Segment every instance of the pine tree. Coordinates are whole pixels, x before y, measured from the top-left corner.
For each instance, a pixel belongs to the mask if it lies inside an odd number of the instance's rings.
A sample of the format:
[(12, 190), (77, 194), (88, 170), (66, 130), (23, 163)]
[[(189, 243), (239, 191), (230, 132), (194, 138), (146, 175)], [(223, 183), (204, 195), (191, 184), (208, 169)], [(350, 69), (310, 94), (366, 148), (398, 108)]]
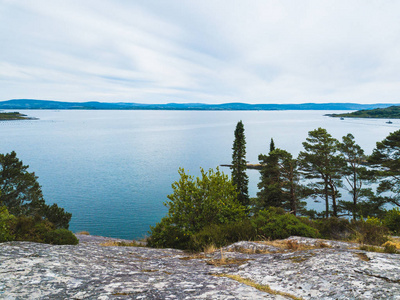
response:
[(341, 172), (345, 166), (345, 162), (342, 156), (338, 154), (338, 141), (334, 138), (323, 128), (319, 128), (309, 132), (306, 140), (303, 144), (305, 151), (300, 152), (298, 159), (303, 173), (306, 179), (320, 179), (320, 181), (312, 181), (309, 185), (314, 191), (314, 196), (321, 196), (325, 201), (326, 208), (325, 213), (327, 219), (329, 216), (329, 197), (332, 202), (333, 216), (337, 216), (337, 200), (340, 195), (338, 189), (341, 185)]
[(235, 137), (232, 150), (233, 150), (232, 159), (232, 181), (236, 188), (238, 195), (238, 199), (241, 204), (245, 206), (249, 206), (248, 183), (248, 177), (246, 173), (246, 144), (244, 131), (244, 127), (242, 121), (238, 121), (234, 134)]

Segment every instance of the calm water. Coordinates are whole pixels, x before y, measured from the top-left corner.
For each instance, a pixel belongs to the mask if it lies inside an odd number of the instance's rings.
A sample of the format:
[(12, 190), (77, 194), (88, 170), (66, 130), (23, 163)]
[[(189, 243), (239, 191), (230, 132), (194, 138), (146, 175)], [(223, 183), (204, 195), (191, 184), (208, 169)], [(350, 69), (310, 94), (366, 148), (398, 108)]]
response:
[[(302, 143), (307, 136), (308, 131), (321, 127), (325, 128), (337, 139), (350, 132), (369, 155), (376, 143), (400, 127), (400, 121), (395, 121), (390, 125), (383, 120), (368, 120), (364, 119), (342, 120), (323, 116), (327, 111), (259, 111), (255, 112), (171, 111), (65, 111), (35, 110), (21, 112), (40, 119), (33, 121), (14, 121), (0, 122), (0, 153), (6, 153), (15, 150), (19, 158), (38, 176), (47, 203), (56, 202), (74, 215), (69, 228), (75, 232), (87, 229), (91, 234), (133, 239), (143, 237), (152, 225), (159, 221), (166, 213), (163, 203), (172, 191), (171, 183), (178, 179), (178, 168), (183, 167), (194, 175), (198, 175), (200, 167), (208, 169), (231, 161), (233, 134), (236, 124), (240, 120), (244, 122), (247, 145), (247, 160), (256, 164), (259, 153), (268, 153), (270, 137), (274, 138), (276, 147), (283, 148), (295, 155), (302, 150)], [(255, 197), (259, 175), (258, 171), (250, 170), (250, 194)], [(310, 207), (319, 208), (313, 201)], [(221, 168), (226, 174), (230, 169)]]

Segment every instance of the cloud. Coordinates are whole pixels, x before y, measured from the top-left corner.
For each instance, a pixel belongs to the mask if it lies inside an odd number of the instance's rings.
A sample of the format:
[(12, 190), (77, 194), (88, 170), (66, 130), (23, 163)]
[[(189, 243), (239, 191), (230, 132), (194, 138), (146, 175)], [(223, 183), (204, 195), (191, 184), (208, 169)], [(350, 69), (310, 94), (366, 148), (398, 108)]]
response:
[(14, 98), (32, 98), (71, 101), (119, 101), (149, 103), (182, 102), (195, 102), (216, 103), (238, 101), (252, 103), (339, 102), (359, 102), (363, 103), (396, 102), (400, 94), (400, 52), (400, 3), (395, 1), (266, 1), (262, 0), (188, 1), (181, 0), (161, 1), (62, 0), (12, 1), (0, 1), (0, 20), (2, 24), (0, 38), (4, 41), (0, 55), (0, 97), (4, 100)]

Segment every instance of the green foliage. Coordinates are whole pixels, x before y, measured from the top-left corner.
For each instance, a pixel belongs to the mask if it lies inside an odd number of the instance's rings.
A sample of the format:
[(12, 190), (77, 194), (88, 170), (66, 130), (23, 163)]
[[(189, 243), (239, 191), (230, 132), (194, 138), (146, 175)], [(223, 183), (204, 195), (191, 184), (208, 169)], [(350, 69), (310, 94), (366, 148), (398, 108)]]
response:
[(300, 176), (297, 167), (297, 161), (293, 159), (291, 154), (284, 150), (278, 149), (274, 149), (267, 155), (259, 155), (259, 159), (262, 166), (260, 173), (262, 177), (257, 187), (261, 190), (257, 194), (257, 198), (255, 204), (255, 210), (265, 209), (271, 206), (276, 207), (281, 207), (296, 214), (298, 210), (304, 208), (304, 203), (299, 200), (304, 196), (302, 187), (299, 182), (300, 180)]
[(385, 215), (383, 220), (383, 224), (393, 233), (397, 235), (400, 234), (400, 209), (397, 207), (387, 211)]
[(392, 106), (385, 108), (381, 108), (366, 110), (361, 110), (350, 113), (340, 114), (335, 114), (332, 116), (339, 117), (344, 117), (365, 118), (381, 118), (392, 119), (396, 119), (400, 118), (400, 106)]
[(368, 158), (368, 162), (376, 167), (376, 176), (380, 177), (379, 186), (377, 190), (379, 194), (387, 193), (389, 194), (384, 195), (385, 201), (400, 207), (400, 153), (399, 149), (400, 147), (400, 130), (391, 133), (381, 142), (376, 142), (376, 147), (373, 151), (372, 155)]
[(263, 210), (258, 213), (251, 221), (259, 236), (266, 238), (273, 239), (283, 239), (294, 235), (308, 237), (313, 237), (315, 238), (319, 236), (318, 230), (304, 223), (298, 218), (291, 214), (285, 213), (284, 209), (274, 208), (272, 207), (267, 210)]
[(49, 232), (55, 229), (54, 225), (46, 220), (42, 220), (39, 216), (33, 217), (34, 216), (29, 216), (19, 215), (10, 225), (11, 232), (15, 235), (15, 240), (20, 241), (28, 241), (32, 242), (45, 243), (45, 235)]
[(329, 218), (321, 219), (314, 221), (314, 226), (320, 233), (322, 238), (328, 239), (339, 240), (346, 240), (350, 239), (353, 233), (351, 229), (350, 222), (349, 220), (335, 217), (331, 217)]
[(208, 245), (213, 245), (217, 247), (221, 247), (240, 241), (247, 241), (255, 239), (256, 235), (256, 231), (249, 219), (245, 219), (235, 223), (222, 224), (218, 225), (216, 224), (212, 224), (204, 228), (199, 232), (195, 234), (191, 237), (190, 244), (190, 249), (194, 251), (203, 251)]
[(235, 137), (232, 150), (233, 150), (232, 159), (232, 183), (236, 186), (236, 190), (238, 194), (238, 199), (241, 204), (245, 206), (249, 205), (248, 184), (249, 179), (246, 173), (246, 164), (247, 166), (246, 157), (246, 144), (244, 130), (244, 126), (241, 120), (237, 124), (234, 134)]
[(2, 206), (1, 208), (0, 206), (0, 242), (5, 242), (14, 240), (15, 236), (11, 233), (10, 228), (10, 223), (16, 218), (12, 215), (10, 215), (6, 207)]
[(351, 228), (353, 231), (353, 239), (360, 243), (364, 244), (377, 245), (381, 245), (387, 241), (388, 239), (389, 232), (388, 228), (382, 225), (381, 221), (375, 218), (368, 218), (367, 220), (361, 219), (357, 221), (351, 221)]
[(47, 218), (50, 221), (58, 228), (64, 228), (68, 229), (71, 214), (64, 211), (64, 209), (58, 207), (56, 203), (51, 206), (46, 204), (42, 194), (41, 188), (34, 173), (28, 171), (29, 166), (23, 164), (17, 157), (14, 151), (9, 154), (0, 154), (0, 205), (5, 205), (10, 213), (16, 216), (26, 215), (27, 216), (39, 216), (43, 219)]
[(190, 247), (189, 242), (192, 235), (199, 232), (204, 228), (212, 224), (225, 224), (237, 222), (244, 219), (246, 216), (245, 208), (237, 200), (236, 188), (225, 174), (221, 173), (218, 168), (215, 172), (211, 169), (207, 172), (201, 169), (201, 177), (195, 178), (186, 174), (183, 169), (179, 169), (180, 180), (172, 184), (173, 194), (167, 196), (169, 200), (165, 204), (168, 208), (168, 214), (155, 227), (151, 227), (149, 245), (153, 247), (169, 247), (183, 249), (187, 249)]
[(60, 228), (47, 232), (44, 236), (44, 242), (49, 244), (60, 245), (76, 245), (80, 242), (79, 241), (75, 235), (70, 231), (66, 229), (62, 228)]
[(321, 196), (325, 201), (325, 215), (327, 219), (329, 216), (329, 198), (331, 199), (333, 212), (332, 213), (333, 216), (337, 216), (337, 200), (339, 196), (338, 188), (341, 186), (341, 171), (345, 167), (345, 162), (342, 156), (338, 152), (339, 148), (338, 147), (339, 142), (334, 138), (323, 128), (319, 128), (309, 132), (306, 140), (303, 144), (305, 151), (300, 152), (299, 157), (300, 167), (306, 179), (316, 179), (320, 181), (311, 181), (309, 187), (314, 191), (313, 193), (314, 197)]

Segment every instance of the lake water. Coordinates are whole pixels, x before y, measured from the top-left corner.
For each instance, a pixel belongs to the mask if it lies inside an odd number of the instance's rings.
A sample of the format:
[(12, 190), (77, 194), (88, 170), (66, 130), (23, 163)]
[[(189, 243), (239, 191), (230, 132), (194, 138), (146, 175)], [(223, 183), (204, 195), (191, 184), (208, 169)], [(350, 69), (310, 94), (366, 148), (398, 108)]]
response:
[[(394, 120), (392, 125), (386, 124), (386, 120), (329, 118), (324, 116), (329, 111), (80, 111), (25, 110), (21, 112), (40, 120), (0, 122), (0, 153), (16, 151), (19, 158), (38, 176), (47, 203), (56, 203), (73, 214), (69, 229), (75, 232), (85, 230), (96, 235), (133, 239), (145, 236), (150, 225), (154, 225), (167, 213), (163, 203), (172, 191), (171, 184), (178, 179), (177, 169), (182, 166), (193, 175), (199, 175), (200, 166), (206, 169), (231, 162), (234, 129), (239, 119), (244, 122), (247, 147), (247, 161), (257, 163), (259, 154), (268, 152), (270, 139), (274, 137), (275, 145), (290, 152), (295, 156), (302, 150), (302, 144), (310, 130), (322, 127), (338, 139), (350, 132), (369, 155), (377, 142), (400, 127), (400, 121)], [(255, 170), (249, 170), (251, 196), (256, 196), (259, 173)], [(309, 208), (323, 209), (323, 205), (311, 202)], [(229, 168), (220, 168), (226, 173), (230, 173)]]

